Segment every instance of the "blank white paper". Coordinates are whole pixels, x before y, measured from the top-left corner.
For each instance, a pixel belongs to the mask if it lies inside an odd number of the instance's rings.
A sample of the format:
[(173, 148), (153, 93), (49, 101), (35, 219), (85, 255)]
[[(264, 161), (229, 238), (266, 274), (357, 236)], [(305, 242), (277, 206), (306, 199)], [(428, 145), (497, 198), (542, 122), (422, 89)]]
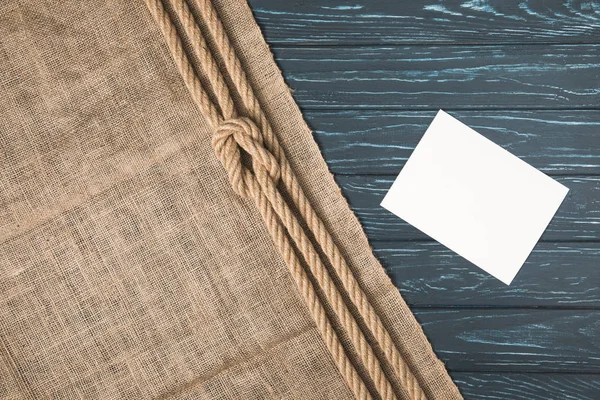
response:
[(411, 155), (382, 202), (383, 207), (503, 282), (507, 285), (511, 283), (551, 220), (568, 192), (567, 188), (489, 140), (445, 112), (440, 110)]

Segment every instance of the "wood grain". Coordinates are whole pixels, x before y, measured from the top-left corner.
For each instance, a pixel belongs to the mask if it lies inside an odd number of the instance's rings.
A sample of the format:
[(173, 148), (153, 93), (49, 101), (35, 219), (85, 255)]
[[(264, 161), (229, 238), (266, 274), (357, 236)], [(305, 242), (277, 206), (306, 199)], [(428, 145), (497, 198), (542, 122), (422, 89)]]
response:
[[(335, 177), (349, 203), (362, 225), (370, 240), (428, 240), (429, 237), (384, 209), (379, 205), (384, 196), (391, 186), (395, 176), (367, 176), (357, 175), (347, 176), (343, 175)], [(542, 241), (581, 241), (600, 240), (600, 177), (577, 177), (566, 176), (555, 178), (570, 189), (570, 190), (554, 218), (541, 238)]]
[(285, 73), (286, 82), (294, 91), (294, 97), (303, 109), (476, 109), (533, 109), (556, 108), (566, 109), (587, 108), (600, 109), (600, 45), (570, 45), (524, 46), (414, 46), (392, 47), (348, 47), (274, 48), (277, 61)]
[(521, 270), (509, 287), (437, 242), (400, 242), (390, 241), (382, 242), (374, 241), (372, 245), (375, 254), (385, 268), (390, 277), (410, 306), (462, 306), (547, 307), (593, 307), (600, 308), (600, 269), (597, 264), (600, 259), (600, 243), (538, 243)]
[(598, 400), (600, 389), (600, 375), (596, 374), (536, 373), (483, 373), (474, 371), (466, 373), (462, 372), (451, 372), (452, 377), (466, 399), (523, 400), (548, 400), (552, 399), (559, 400), (569, 399), (574, 400)]
[[(449, 111), (452, 115), (504, 148), (547, 174), (558, 175), (600, 174), (600, 112), (575, 110), (561, 111), (484, 111)], [(392, 174), (398, 172), (407, 160), (434, 117), (437, 111), (392, 111), (351, 110), (347, 111), (305, 111), (305, 117), (310, 127), (314, 129), (314, 135), (332, 172), (338, 174)]]
[(597, 1), (581, 0), (569, 1), (553, 0), (503, 1), (476, 1), (454, 0), (441, 2), (420, 0), (399, 3), (393, 0), (341, 0), (334, 3), (323, 1), (310, 2), (298, 0), (281, 1), (277, 0), (249, 0), (255, 15), (269, 43), (276, 44), (310, 45), (315, 44), (337, 45), (358, 44), (467, 43), (578, 43), (587, 42), (598, 43), (600, 35), (600, 6)]
[[(523, 1), (461, 0), (399, 2), (392, 0), (348, 1), (250, 0), (253, 11), (311, 128), (329, 166), (366, 231), (376, 254), (405, 298), (466, 399), (563, 400), (600, 400), (600, 146), (600, 3), (596, 0), (527, 0)], [(380, 207), (379, 203), (440, 107), (527, 162), (554, 177), (572, 190), (514, 282), (508, 287)]]
[(436, 352), (450, 370), (471, 371), (536, 371), (589, 372), (600, 373), (600, 310), (490, 309), (413, 309), (416, 317), (431, 341)]

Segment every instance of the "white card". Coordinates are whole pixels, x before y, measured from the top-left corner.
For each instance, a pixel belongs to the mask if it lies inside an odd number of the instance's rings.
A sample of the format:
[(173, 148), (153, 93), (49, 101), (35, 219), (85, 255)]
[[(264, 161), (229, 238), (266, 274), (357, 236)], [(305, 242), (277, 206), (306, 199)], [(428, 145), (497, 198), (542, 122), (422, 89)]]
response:
[(510, 153), (451, 116), (440, 110), (413, 152), (380, 205), (508, 285), (512, 281), (532, 250), (568, 192), (567, 188)]

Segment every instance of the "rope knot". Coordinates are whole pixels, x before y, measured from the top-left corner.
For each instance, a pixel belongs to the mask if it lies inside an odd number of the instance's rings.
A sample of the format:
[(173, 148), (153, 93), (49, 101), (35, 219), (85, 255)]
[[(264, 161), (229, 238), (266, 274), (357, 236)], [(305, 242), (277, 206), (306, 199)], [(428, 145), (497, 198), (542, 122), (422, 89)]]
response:
[[(212, 145), (221, 163), (227, 172), (231, 184), (235, 192), (242, 197), (250, 197), (252, 193), (252, 180), (256, 177), (263, 179), (268, 176), (276, 184), (280, 177), (280, 170), (278, 160), (265, 148), (261, 131), (251, 119), (243, 117), (226, 120), (218, 125), (212, 139)], [(250, 156), (252, 163), (252, 171), (243, 163), (241, 149)]]

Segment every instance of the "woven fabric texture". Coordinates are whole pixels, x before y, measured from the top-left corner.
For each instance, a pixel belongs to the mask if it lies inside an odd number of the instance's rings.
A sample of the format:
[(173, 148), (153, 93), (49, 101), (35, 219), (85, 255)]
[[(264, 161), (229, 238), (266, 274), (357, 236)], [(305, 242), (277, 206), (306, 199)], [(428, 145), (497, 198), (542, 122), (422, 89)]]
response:
[[(456, 399), (461, 397), (404, 301), (373, 255), (361, 227), (342, 196), (286, 86), (247, 4), (241, 0), (219, 0), (211, 3), (279, 144), (313, 211), (331, 237), (354, 281), (383, 328), (370, 334), (359, 312), (350, 306), (348, 325), (336, 313), (354, 300), (333, 301), (304, 263), (311, 289), (300, 285), (257, 203), (239, 195), (215, 149), (215, 122), (201, 108), (177, 59), (176, 32), (190, 18), (193, 30), (201, 0), (36, 2), (8, 0), (0, 5), (0, 316), (0, 399), (280, 398), (299, 399), (398, 398)], [(413, 383), (408, 385), (405, 375), (395, 383), (393, 361), (379, 363), (391, 345)], [(190, 54), (190, 73), (201, 82), (208, 79), (188, 42), (183, 39), (181, 52)], [(174, 13), (172, 43), (157, 14), (164, 7), (166, 17)], [(222, 111), (244, 101), (232, 91), (233, 103), (224, 107), (213, 94), (207, 99)], [(236, 86), (217, 53), (216, 64), (227, 85)], [(390, 338), (390, 345), (378, 345), (377, 337)], [(316, 309), (322, 310), (326, 320), (315, 319)], [(284, 237), (292, 244), (294, 234), (287, 232)], [(199, 23), (197, 35), (209, 28)], [(253, 133), (260, 130), (248, 118)]]

